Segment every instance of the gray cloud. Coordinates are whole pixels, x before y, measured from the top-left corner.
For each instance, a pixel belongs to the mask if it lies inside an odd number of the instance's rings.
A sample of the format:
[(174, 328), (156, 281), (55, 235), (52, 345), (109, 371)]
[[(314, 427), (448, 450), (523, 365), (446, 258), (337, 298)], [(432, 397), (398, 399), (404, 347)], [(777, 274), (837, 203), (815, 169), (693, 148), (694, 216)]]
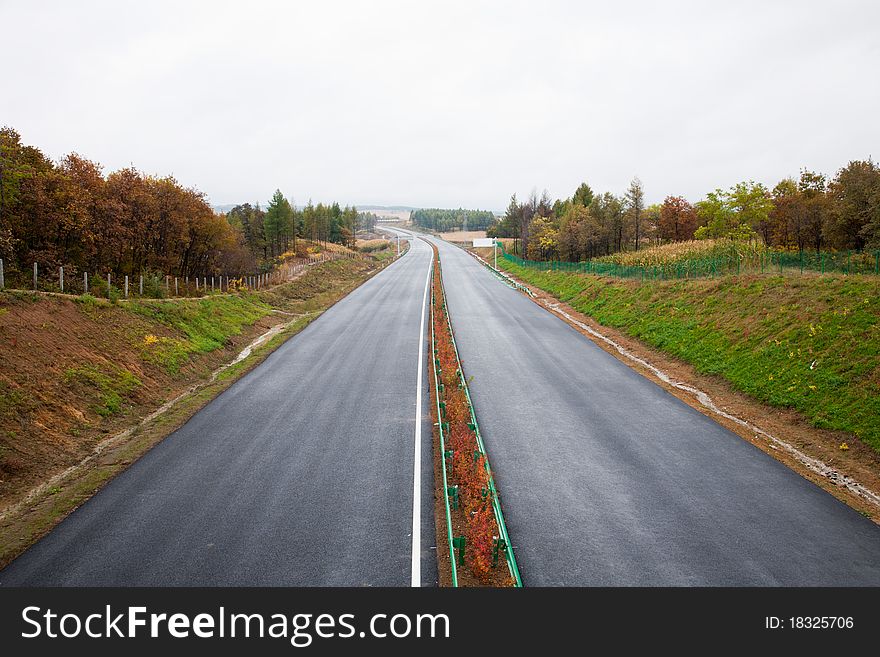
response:
[(181, 182), (201, 188), (214, 203), (266, 200), (277, 186), (297, 201), (337, 199), (341, 202), (504, 208), (509, 195), (547, 187), (553, 196), (568, 196), (582, 179), (598, 190), (622, 192), (633, 175), (641, 177), (651, 202), (673, 193), (696, 200), (712, 188), (751, 178), (771, 184), (805, 166), (830, 173), (850, 160), (880, 153), (879, 4), (875, 2), (656, 3), (646, 2), (447, 2), (230, 3), (204, 2), (5, 2), (0, 5), (6, 55), (0, 101), (0, 119), (54, 158), (74, 149), (113, 170), (131, 163), (150, 173), (173, 173)]

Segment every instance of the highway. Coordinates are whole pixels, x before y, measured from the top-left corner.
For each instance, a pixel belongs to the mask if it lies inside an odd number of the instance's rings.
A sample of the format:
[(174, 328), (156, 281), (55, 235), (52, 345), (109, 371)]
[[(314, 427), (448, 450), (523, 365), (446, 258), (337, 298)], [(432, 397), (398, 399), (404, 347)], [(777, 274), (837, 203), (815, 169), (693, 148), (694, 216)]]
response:
[[(432, 464), (424, 314), (431, 250), (418, 238), (407, 254), (324, 313), (104, 488), (0, 573), (0, 585), (75, 585), (436, 586)], [(562, 321), (506, 285), (461, 249), (434, 239), (440, 250), (449, 310), (524, 583), (528, 586), (880, 585), (880, 527), (621, 363)]]
[(406, 255), (347, 296), (287, 342), (109, 484), (0, 573), (0, 585), (155, 586), (159, 585), (346, 586), (386, 586), (437, 585), (431, 446), (424, 318), (431, 249), (418, 239)]
[(504, 283), (462, 250), (437, 239), (448, 305), (466, 376), (472, 377), (472, 397), (502, 500), (506, 520), (525, 586), (563, 585), (784, 586), (880, 585), (880, 527), (626, 366), (559, 319)]

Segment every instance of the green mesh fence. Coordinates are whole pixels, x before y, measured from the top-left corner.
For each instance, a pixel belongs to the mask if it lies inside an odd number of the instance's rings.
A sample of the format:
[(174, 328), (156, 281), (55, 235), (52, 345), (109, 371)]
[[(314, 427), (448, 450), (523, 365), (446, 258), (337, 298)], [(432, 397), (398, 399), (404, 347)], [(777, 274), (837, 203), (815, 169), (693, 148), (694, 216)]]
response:
[(660, 265), (644, 266), (634, 266), (594, 260), (579, 262), (526, 260), (502, 249), (501, 257), (522, 267), (546, 271), (567, 271), (648, 280), (700, 278), (749, 272), (771, 273), (775, 271), (779, 273), (797, 271), (806, 272), (880, 275), (880, 251), (819, 252), (806, 252), (800, 253), (765, 251), (721, 257), (681, 260)]

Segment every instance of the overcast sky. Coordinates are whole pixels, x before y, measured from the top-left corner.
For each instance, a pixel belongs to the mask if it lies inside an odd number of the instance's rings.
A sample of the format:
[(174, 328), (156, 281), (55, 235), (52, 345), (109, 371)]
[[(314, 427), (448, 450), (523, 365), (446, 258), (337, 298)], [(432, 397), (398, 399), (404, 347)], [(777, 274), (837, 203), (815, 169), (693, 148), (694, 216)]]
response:
[(0, 99), (0, 119), (54, 159), (74, 150), (112, 170), (131, 164), (148, 173), (170, 175), (205, 192), (214, 204), (268, 200), (276, 186), (298, 203), (334, 199), (344, 203), (503, 209), (513, 191), (523, 198), (532, 188), (565, 198), (585, 179), (595, 190), (622, 193), (633, 175), (642, 178), (649, 202), (673, 193), (697, 200), (710, 190), (750, 178), (770, 185), (805, 166), (831, 174), (849, 160), (880, 155), (880, 2), (588, 2), (256, 2), (53, 2), (0, 0), (4, 61)]

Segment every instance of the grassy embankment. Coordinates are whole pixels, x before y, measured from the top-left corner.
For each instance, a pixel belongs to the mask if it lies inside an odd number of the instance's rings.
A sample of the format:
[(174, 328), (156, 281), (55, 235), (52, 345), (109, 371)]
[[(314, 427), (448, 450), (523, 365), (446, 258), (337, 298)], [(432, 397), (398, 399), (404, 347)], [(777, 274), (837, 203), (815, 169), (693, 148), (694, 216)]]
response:
[(767, 404), (798, 410), (817, 427), (848, 432), (880, 452), (880, 278), (871, 276), (761, 275), (727, 276), (708, 279), (644, 282), (565, 272), (551, 272), (525, 268), (499, 258), (498, 265), (523, 281), (539, 287), (602, 324), (612, 327), (693, 365), (701, 373), (721, 376), (738, 389)]
[[(57, 483), (0, 521), (0, 566), (50, 528), (54, 523), (180, 424), (278, 345), (313, 321), (320, 313), (380, 269), (388, 252), (378, 252), (375, 259), (341, 259), (315, 265), (294, 281), (264, 291), (217, 294), (199, 299), (143, 300), (113, 303), (89, 296), (67, 297), (20, 292), (0, 292), (0, 510), (14, 508), (31, 490), (91, 456), (108, 439), (134, 426), (133, 433)], [(247, 358), (211, 378), (218, 368), (229, 362), (257, 336), (280, 323), (286, 328)], [(142, 426), (141, 420), (164, 404), (189, 390), (190, 394), (154, 421)]]

